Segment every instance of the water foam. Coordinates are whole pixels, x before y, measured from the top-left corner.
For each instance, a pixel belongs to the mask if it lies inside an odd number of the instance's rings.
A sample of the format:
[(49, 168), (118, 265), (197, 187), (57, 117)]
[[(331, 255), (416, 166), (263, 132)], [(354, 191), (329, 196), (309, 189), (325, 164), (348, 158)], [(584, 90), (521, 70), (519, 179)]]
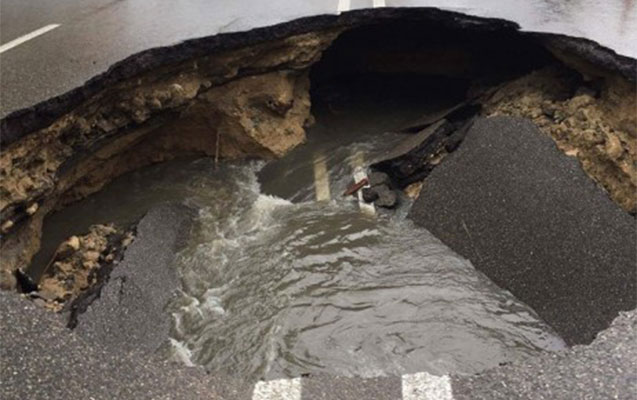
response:
[[(186, 294), (177, 309), (175, 339), (209, 370), (235, 374), (250, 379), (296, 376), (305, 372), (329, 372), (369, 377), (426, 370), (432, 373), (473, 373), (502, 361), (523, 358), (540, 350), (561, 348), (564, 344), (537, 317), (532, 311), (478, 273), (468, 261), (461, 258), (428, 233), (406, 220), (401, 209), (391, 217), (368, 218), (360, 213), (354, 202), (341, 198), (322, 203), (307, 200), (307, 188), (299, 188), (301, 202), (293, 203), (282, 198), (261, 193), (256, 174), (262, 166), (253, 164), (243, 168), (229, 168), (229, 183), (234, 191), (229, 199), (209, 194), (205, 196), (215, 203), (206, 206), (201, 229), (191, 245), (179, 255), (180, 270)], [(330, 170), (339, 188), (346, 185), (352, 174), (341, 162)]]

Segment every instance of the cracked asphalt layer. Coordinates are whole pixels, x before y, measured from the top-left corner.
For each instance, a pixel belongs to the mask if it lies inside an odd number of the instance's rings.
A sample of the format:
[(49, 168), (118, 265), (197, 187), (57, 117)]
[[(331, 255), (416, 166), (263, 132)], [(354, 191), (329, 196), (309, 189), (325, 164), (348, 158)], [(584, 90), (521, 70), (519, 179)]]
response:
[(598, 332), (608, 327), (619, 311), (635, 309), (637, 302), (637, 263), (635, 218), (622, 210), (582, 170), (576, 159), (567, 156), (557, 149), (552, 139), (542, 133), (530, 120), (510, 117), (479, 118), (470, 129), (460, 147), (427, 177), (421, 193), (410, 211), (410, 217), (458, 253), (467, 258), (498, 285), (509, 290), (518, 298), (529, 305), (571, 345), (590, 343)]
[(180, 284), (177, 274), (172, 265), (175, 253), (188, 235), (194, 211), (185, 206), (177, 204), (166, 204), (151, 209), (140, 222), (137, 227), (136, 238), (127, 250), (121, 263), (112, 270), (109, 280), (102, 288), (100, 298), (89, 306), (86, 311), (78, 316), (77, 333), (92, 342), (100, 343), (108, 347), (118, 348), (128, 351), (137, 350), (152, 354), (169, 336), (171, 324), (170, 316), (163, 309)]
[(81, 315), (77, 333), (66, 328), (66, 315), (52, 313), (39, 307), (15, 293), (0, 291), (0, 392), (3, 400), (20, 399), (224, 399), (249, 398), (252, 388), (220, 375), (207, 375), (202, 368), (171, 364), (156, 358), (148, 352), (167, 338), (169, 325), (159, 312), (177, 285), (176, 278), (167, 276), (173, 274), (171, 265), (178, 243), (178, 238), (188, 225), (190, 211), (183, 206), (167, 205), (153, 209), (139, 222), (137, 239), (129, 247), (121, 264), (115, 267), (113, 276), (87, 315)]
[(565, 352), (549, 353), (513, 365), (492, 369), (475, 376), (453, 377), (452, 386), (455, 400), (506, 399), (560, 400), (589, 399), (593, 400), (616, 399), (628, 400), (637, 398), (637, 310), (623, 312), (613, 322), (610, 328), (600, 333), (591, 345), (578, 345)]

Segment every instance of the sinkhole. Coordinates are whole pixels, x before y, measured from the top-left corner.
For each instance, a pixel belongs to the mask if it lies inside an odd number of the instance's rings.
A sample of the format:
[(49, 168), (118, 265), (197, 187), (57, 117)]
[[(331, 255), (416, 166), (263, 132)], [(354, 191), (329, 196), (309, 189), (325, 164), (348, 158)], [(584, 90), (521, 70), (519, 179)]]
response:
[[(443, 18), (435, 20), (382, 20), (351, 26), (337, 26), (174, 63), (107, 88), (53, 124), (14, 142), (3, 150), (23, 172), (14, 183), (2, 216), (6, 262), (18, 268), (16, 286), (44, 307), (69, 316), (69, 326), (82, 333), (83, 313), (100, 300), (99, 292), (112, 283), (108, 275), (127, 264), (127, 246), (135, 246), (135, 226), (149, 210), (167, 202), (183, 204), (192, 211), (190, 230), (182, 233), (175, 257), (167, 266), (179, 279), (157, 320), (166, 321), (165, 337), (157, 351), (160, 357), (253, 381), (320, 373), (368, 377), (418, 372), (471, 374), (588, 340), (568, 335), (503, 284), (492, 279), (409, 216), (419, 191), (427, 189), (428, 175), (454, 155), (475, 118), (506, 113), (531, 119), (566, 152), (579, 156), (584, 168), (624, 210), (631, 212), (630, 180), (621, 175), (624, 137), (618, 137), (620, 151), (608, 143), (600, 154), (596, 134), (572, 136), (560, 128), (574, 108), (590, 112), (567, 127), (577, 130), (594, 119), (597, 105), (605, 103), (617, 80), (577, 70), (569, 59), (546, 44), (542, 36), (525, 35), (497, 23), (471, 26)], [(627, 287), (615, 309), (635, 307)], [(383, 193), (373, 193), (372, 177), (382, 180)], [(591, 98), (576, 108), (572, 99)]]

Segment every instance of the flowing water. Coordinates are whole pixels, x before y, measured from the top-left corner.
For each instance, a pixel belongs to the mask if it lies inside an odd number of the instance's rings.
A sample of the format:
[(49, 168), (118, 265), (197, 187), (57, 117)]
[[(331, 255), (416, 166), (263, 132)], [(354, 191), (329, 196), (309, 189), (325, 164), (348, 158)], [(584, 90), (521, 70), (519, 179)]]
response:
[[(177, 256), (175, 265), (183, 282), (180, 292), (166, 310), (175, 317), (169, 346), (164, 347), (165, 356), (204, 366), (210, 371), (235, 375), (251, 380), (324, 372), (364, 377), (422, 371), (470, 373), (549, 350), (564, 349), (564, 342), (527, 306), (497, 286), (425, 230), (405, 218), (410, 202), (403, 198), (398, 210), (371, 215), (360, 211), (357, 201), (340, 195), (351, 182), (353, 169), (362, 159), (373, 160), (403, 137), (398, 134), (379, 133), (400, 124), (406, 110), (383, 117), (364, 106), (360, 113), (334, 114), (310, 129), (309, 143), (276, 162), (248, 162), (215, 166), (210, 158), (176, 161), (141, 169), (118, 179), (97, 194), (46, 219), (44, 245), (50, 247), (72, 233), (80, 232), (92, 223), (115, 222), (121, 225), (134, 221), (155, 204), (167, 200), (183, 202), (200, 211), (188, 244)], [(331, 201), (315, 201), (314, 166), (321, 159), (329, 176)]]
[[(174, 348), (190, 362), (204, 365), (209, 369), (252, 379), (291, 376), (320, 371), (350, 376), (373, 376), (421, 371), (470, 373), (546, 350), (562, 349), (565, 345), (528, 307), (494, 284), (425, 230), (416, 227), (402, 215), (406, 207), (394, 214), (369, 215), (360, 211), (358, 205), (350, 199), (338, 198), (328, 202), (317, 202), (311, 199), (295, 202), (261, 193), (256, 173), (262, 165), (225, 166), (222, 173), (213, 174), (210, 161), (198, 160), (196, 170), (210, 170), (211, 174), (192, 182), (200, 188), (209, 185), (208, 195), (215, 199), (200, 211), (200, 224), (189, 245), (179, 256), (178, 265), (183, 281), (182, 295), (169, 308), (175, 317)], [(336, 149), (327, 157), (333, 188), (345, 187), (352, 169), (344, 166), (371, 146), (366, 142)], [(311, 181), (290, 197), (304, 198), (313, 190)], [(313, 162), (306, 159), (297, 168), (305, 168)]]

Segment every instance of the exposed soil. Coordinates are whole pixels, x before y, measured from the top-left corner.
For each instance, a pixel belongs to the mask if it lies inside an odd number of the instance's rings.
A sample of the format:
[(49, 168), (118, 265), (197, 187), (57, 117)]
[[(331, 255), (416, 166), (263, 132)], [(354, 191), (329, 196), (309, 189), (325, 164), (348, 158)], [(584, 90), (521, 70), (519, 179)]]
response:
[(38, 290), (29, 294), (37, 304), (53, 311), (59, 312), (69, 305), (83, 293), (98, 283), (101, 269), (105, 269), (118, 262), (118, 259), (134, 238), (132, 231), (124, 231), (111, 225), (94, 225), (89, 228), (89, 232), (80, 236), (72, 236), (59, 245), (38, 286)]
[(306, 68), (319, 58), (323, 50), (339, 32), (330, 31), (297, 35), (280, 40), (199, 58), (162, 68), (107, 88), (48, 127), (27, 135), (3, 148), (0, 157), (0, 226), (2, 233), (0, 268), (0, 287), (11, 288), (15, 286), (14, 270), (28, 264), (39, 248), (42, 222), (47, 213), (99, 190), (107, 183), (119, 175), (146, 165), (188, 155), (207, 155), (219, 160), (239, 159), (249, 157), (268, 158), (279, 157), (305, 140), (304, 125), (310, 118), (309, 83)]

